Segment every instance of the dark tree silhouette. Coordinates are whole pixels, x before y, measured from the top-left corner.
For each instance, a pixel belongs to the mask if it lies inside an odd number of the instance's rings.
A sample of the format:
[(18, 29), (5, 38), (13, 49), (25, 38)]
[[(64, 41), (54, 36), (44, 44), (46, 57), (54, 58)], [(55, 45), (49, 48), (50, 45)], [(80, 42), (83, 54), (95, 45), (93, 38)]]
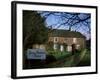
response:
[(58, 23), (50, 25), (51, 26), (47, 26), (51, 29), (53, 29), (54, 25), (56, 29), (62, 26), (66, 26), (69, 27), (70, 32), (72, 29), (73, 31), (73, 27), (75, 31), (79, 31), (77, 30), (83, 25), (85, 28), (82, 30), (87, 29), (89, 29), (87, 31), (89, 34), (91, 30), (90, 25), (91, 21), (90, 18), (91, 20), (91, 15), (88, 13), (75, 13), (61, 12), (48, 12), (46, 11), (44, 12), (45, 11), (39, 13), (45, 18), (45, 22), (51, 15), (54, 16), (55, 16), (59, 18), (59, 19)]
[(40, 14), (35, 11), (23, 11), (23, 44), (25, 49), (30, 48), (28, 47), (33, 45), (31, 44), (42, 44), (46, 42), (48, 38), (48, 34), (47, 36), (48, 33), (47, 28), (45, 26), (44, 18), (41, 17)]

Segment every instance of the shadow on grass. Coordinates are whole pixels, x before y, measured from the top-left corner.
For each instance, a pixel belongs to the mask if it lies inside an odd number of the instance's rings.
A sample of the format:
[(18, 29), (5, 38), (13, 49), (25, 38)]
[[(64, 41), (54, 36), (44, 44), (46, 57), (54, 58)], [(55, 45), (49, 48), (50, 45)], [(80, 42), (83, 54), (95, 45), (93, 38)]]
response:
[[(90, 52), (88, 52), (84, 50), (81, 52), (79, 52), (74, 55), (70, 54), (60, 53), (59, 55), (55, 54), (57, 55), (52, 54), (54, 55), (49, 54), (51, 55), (46, 55), (46, 60), (26, 60), (24, 66), (23, 70), (24, 69), (35, 69), (46, 68), (50, 68), (65, 67), (75, 67), (86, 66), (90, 66), (91, 65), (91, 61), (89, 60), (91, 60), (90, 56)], [(82, 58), (82, 59), (79, 58), (83, 57)]]

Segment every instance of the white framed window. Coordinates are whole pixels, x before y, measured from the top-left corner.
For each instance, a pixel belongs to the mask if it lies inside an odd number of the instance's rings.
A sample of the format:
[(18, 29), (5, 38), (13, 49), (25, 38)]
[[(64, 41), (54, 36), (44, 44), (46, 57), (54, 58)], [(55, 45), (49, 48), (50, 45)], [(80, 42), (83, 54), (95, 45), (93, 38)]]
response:
[(73, 43), (77, 43), (77, 38), (73, 38)]

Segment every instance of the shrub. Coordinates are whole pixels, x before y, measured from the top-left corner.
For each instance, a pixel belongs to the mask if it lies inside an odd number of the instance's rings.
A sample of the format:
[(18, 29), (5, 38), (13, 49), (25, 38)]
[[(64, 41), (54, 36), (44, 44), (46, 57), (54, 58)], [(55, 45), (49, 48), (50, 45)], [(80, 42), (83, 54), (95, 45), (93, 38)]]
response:
[(56, 58), (52, 55), (47, 55), (46, 58), (46, 63), (50, 63), (56, 61)]

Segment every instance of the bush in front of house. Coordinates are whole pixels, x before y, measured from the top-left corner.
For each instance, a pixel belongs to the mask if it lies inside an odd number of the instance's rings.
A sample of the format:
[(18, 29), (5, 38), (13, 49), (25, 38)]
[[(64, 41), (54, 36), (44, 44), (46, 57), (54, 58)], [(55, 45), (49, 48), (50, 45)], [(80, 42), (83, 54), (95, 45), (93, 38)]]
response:
[(47, 55), (46, 58), (46, 62), (47, 64), (50, 63), (57, 61), (55, 57), (56, 56), (51, 55)]
[(58, 50), (53, 50), (51, 51), (47, 51), (49, 55), (53, 55), (57, 60), (62, 59), (65, 57), (67, 57), (71, 55), (70, 52), (64, 51), (62, 52)]
[(47, 42), (46, 45), (46, 50), (50, 50), (49, 51), (51, 50), (52, 52), (53, 48), (53, 42)]

